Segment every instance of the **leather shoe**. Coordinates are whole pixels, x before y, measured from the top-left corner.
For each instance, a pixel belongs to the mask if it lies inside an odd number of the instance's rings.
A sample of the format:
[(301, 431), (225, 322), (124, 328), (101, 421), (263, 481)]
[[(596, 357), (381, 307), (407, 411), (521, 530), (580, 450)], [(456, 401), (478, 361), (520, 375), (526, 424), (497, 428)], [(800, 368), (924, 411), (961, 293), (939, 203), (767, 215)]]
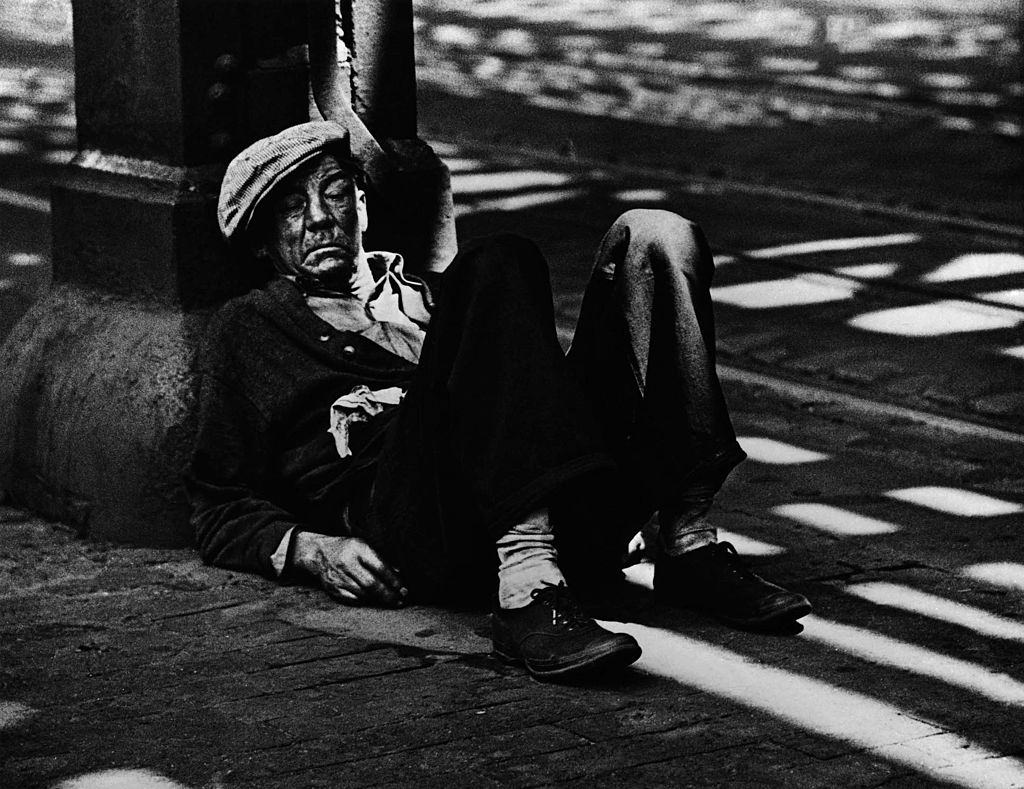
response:
[(803, 595), (789, 591), (756, 575), (745, 566), (733, 545), (725, 541), (687, 552), (675, 558), (664, 554), (655, 560), (654, 591), (659, 602), (707, 613), (732, 626), (748, 629), (766, 629), (790, 623), (810, 613), (812, 604)]
[(496, 609), (491, 616), (493, 648), (499, 658), (524, 665), (531, 675), (540, 679), (576, 679), (583, 676), (594, 676), (621, 669), (640, 658), (641, 648), (632, 636), (606, 630), (585, 614), (564, 584), (545, 586), (532, 592), (532, 602), (525, 607), (514, 609)]

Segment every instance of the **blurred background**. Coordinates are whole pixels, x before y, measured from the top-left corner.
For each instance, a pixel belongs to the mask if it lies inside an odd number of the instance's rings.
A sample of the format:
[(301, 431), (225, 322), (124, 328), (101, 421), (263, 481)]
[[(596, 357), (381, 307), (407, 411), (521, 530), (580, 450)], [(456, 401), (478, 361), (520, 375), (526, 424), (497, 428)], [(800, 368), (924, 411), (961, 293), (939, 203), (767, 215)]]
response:
[(1011, 0), (959, 3), (940, 0), (761, 0), (738, 2), (695, 2), (691, 0), (537, 0), (533, 2), (425, 0), (417, 3), (421, 113), (429, 132), (473, 131), (509, 142), (555, 144), (605, 159), (719, 174), (824, 192), (836, 192), (876, 200), (1020, 222), (1020, 154), (1022, 87), (1019, 60), (1019, 7)]
[[(1020, 226), (1022, 219), (1020, 20), (1017, 0), (754, 0), (711, 2), (689, 0), (415, 0), (421, 136), (434, 140), (470, 141), (548, 153), (570, 159), (716, 177), (896, 207)], [(4, 334), (48, 280), (48, 241), (45, 205), (49, 180), (75, 149), (74, 82), (69, 0), (4, 0), (0, 7), (0, 255), (0, 331)]]

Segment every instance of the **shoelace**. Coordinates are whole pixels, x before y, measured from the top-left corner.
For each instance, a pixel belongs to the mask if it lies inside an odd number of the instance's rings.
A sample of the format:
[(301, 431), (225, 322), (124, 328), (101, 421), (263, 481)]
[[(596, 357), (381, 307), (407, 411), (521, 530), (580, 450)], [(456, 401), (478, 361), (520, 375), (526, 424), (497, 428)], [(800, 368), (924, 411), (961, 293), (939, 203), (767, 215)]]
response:
[(720, 542), (715, 545), (717, 556), (722, 562), (727, 571), (741, 578), (747, 579), (755, 576), (745, 565), (734, 546), (728, 542)]
[(557, 585), (545, 584), (542, 588), (531, 591), (531, 598), (536, 599), (551, 609), (552, 619), (552, 626), (560, 626), (570, 630), (583, 626), (589, 625), (591, 621), (583, 612), (569, 591), (567, 585), (563, 582)]

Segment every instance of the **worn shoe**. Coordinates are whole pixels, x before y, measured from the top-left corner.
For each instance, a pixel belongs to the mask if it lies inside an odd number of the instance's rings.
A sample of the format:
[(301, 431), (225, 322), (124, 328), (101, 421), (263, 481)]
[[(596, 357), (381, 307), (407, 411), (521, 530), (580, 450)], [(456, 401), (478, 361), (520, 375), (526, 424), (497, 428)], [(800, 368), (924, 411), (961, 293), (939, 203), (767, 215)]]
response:
[(767, 629), (790, 623), (810, 613), (812, 604), (803, 595), (789, 591), (760, 577), (746, 568), (732, 544), (721, 542), (688, 552), (678, 557), (663, 555), (657, 558), (655, 564), (654, 589), (656, 597), (660, 602), (707, 613), (730, 625), (750, 629)]
[(542, 679), (571, 679), (614, 671), (635, 662), (641, 654), (640, 646), (632, 636), (610, 632), (585, 615), (565, 584), (545, 586), (532, 592), (533, 601), (523, 608), (494, 610), (491, 619), (494, 654), (507, 661), (523, 664), (532, 676)]

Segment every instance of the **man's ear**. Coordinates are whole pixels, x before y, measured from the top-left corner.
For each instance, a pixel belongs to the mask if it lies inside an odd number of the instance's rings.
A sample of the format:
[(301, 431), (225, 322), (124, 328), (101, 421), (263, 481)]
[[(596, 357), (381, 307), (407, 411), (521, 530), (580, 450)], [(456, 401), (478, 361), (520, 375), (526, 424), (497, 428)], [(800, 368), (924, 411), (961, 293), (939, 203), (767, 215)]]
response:
[(270, 251), (266, 243), (252, 243), (250, 246), (250, 250), (255, 258), (261, 261), (270, 261), (271, 257)]
[(356, 194), (357, 200), (356, 209), (359, 222), (360, 231), (365, 233), (369, 225), (368, 216), (366, 192), (358, 184), (356, 187)]

